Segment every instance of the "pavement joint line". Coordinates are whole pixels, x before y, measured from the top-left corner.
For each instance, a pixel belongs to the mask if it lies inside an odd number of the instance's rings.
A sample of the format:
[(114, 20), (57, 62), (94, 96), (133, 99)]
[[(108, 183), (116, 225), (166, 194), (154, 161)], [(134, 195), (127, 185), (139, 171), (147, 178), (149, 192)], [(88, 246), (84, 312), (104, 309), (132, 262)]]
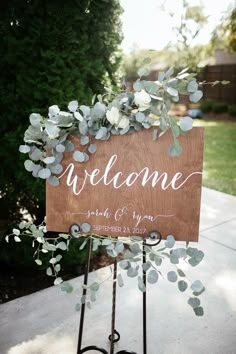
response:
[(234, 220), (236, 220), (236, 217), (234, 217), (228, 220), (226, 220), (218, 224), (211, 226), (208, 227), (199, 231), (201, 232), (199, 233), (204, 232), (210, 230), (214, 228), (222, 225), (226, 223), (230, 222)]
[(236, 251), (236, 249), (230, 246), (226, 245), (221, 242), (214, 240), (208, 237), (203, 234), (200, 233), (200, 237), (208, 240), (219, 245), (231, 250)]

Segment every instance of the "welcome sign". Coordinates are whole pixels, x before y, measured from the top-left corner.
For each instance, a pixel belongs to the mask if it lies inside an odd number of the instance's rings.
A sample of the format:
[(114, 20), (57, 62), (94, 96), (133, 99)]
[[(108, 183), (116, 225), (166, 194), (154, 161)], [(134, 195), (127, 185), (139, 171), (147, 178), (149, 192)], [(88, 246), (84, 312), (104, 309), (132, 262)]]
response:
[[(173, 138), (169, 130), (156, 141), (152, 140), (151, 130), (144, 130), (128, 135), (114, 135), (107, 141), (96, 141), (98, 151), (86, 162), (80, 163), (73, 160), (73, 154), (66, 153), (62, 162), (64, 169), (59, 177), (61, 185), (54, 187), (47, 183), (46, 199), (47, 231), (68, 232), (71, 223), (81, 224), (87, 221), (91, 226), (91, 232), (102, 235), (121, 236), (139, 235), (145, 237), (152, 230), (158, 230), (164, 238), (171, 233), (176, 240), (193, 241), (198, 241), (203, 157), (203, 128), (193, 128), (187, 135), (179, 138), (183, 151), (179, 157), (172, 157), (168, 155), (167, 151), (172, 142)], [(80, 145), (79, 138), (73, 137), (73, 142), (76, 150), (82, 151), (84, 147)]]

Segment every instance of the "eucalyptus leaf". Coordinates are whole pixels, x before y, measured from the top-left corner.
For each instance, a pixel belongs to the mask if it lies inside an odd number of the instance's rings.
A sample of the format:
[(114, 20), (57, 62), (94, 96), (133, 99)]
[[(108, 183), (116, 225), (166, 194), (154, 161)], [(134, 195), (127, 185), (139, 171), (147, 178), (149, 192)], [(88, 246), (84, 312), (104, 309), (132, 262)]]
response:
[(122, 287), (124, 286), (123, 278), (121, 274), (118, 274), (117, 278), (118, 284), (121, 288)]
[(63, 166), (60, 164), (56, 164), (58, 165), (53, 165), (49, 166), (50, 169), (52, 173), (56, 174), (60, 174), (63, 170)]
[(123, 260), (119, 262), (120, 267), (125, 270), (126, 270), (130, 267), (130, 263), (126, 260)]
[(190, 101), (196, 103), (202, 98), (203, 94), (203, 92), (199, 90), (196, 91), (189, 96)]
[(89, 153), (94, 154), (97, 150), (97, 145), (95, 144), (90, 144), (88, 148)]
[(140, 291), (145, 292), (146, 290), (146, 289), (145, 285), (141, 276), (138, 276), (138, 287)]
[(147, 281), (151, 284), (153, 284), (157, 282), (159, 277), (159, 276), (156, 270), (153, 269), (148, 272)]
[(47, 181), (50, 185), (55, 186), (55, 187), (59, 185), (59, 179), (55, 176), (50, 176), (47, 180)]
[(91, 229), (91, 225), (88, 223), (82, 223), (81, 228), (84, 233), (88, 233)]
[(102, 126), (97, 133), (95, 137), (97, 139), (102, 139), (106, 137), (108, 131), (106, 127)]
[(127, 274), (128, 276), (132, 278), (137, 276), (138, 275), (138, 271), (139, 267), (137, 265), (135, 268), (131, 267), (128, 269)]
[(40, 122), (41, 118), (40, 114), (32, 113), (29, 118), (30, 122), (32, 126), (40, 126)]
[(78, 162), (84, 162), (85, 158), (84, 153), (80, 151), (79, 152), (78, 150), (74, 152), (73, 155), (73, 159)]
[(61, 277), (59, 277), (55, 279), (54, 284), (54, 285), (58, 285), (62, 283), (63, 281)]
[(166, 91), (172, 96), (178, 96), (178, 90), (172, 87), (168, 87)]
[(66, 147), (62, 144), (57, 144), (59, 145), (55, 145), (57, 146), (55, 147), (57, 152), (59, 152), (63, 153), (66, 149)]
[(187, 91), (193, 93), (197, 91), (198, 87), (198, 82), (197, 84), (196, 80), (192, 80), (188, 83), (187, 87)]
[(175, 244), (175, 240), (174, 236), (170, 235), (168, 235), (165, 242), (165, 247), (169, 248), (173, 248), (173, 247)]
[(193, 309), (196, 316), (203, 316), (204, 315), (204, 311), (202, 307), (196, 307)]
[(170, 148), (169, 146), (168, 153), (169, 155), (175, 157), (179, 156), (182, 152), (182, 147), (180, 145), (178, 140), (176, 139), (174, 143)]
[(172, 282), (176, 282), (178, 278), (178, 277), (175, 271), (170, 271), (167, 273), (167, 277), (168, 281)]
[(48, 267), (46, 271), (46, 273), (48, 276), (52, 276), (53, 274), (51, 267)]
[(44, 168), (40, 170), (39, 169), (38, 176), (39, 177), (42, 179), (46, 179), (50, 177), (51, 176), (51, 172), (49, 168)]
[(124, 246), (123, 242), (119, 241), (118, 241), (115, 246), (115, 250), (117, 253), (118, 254), (123, 252), (124, 250)]
[(183, 292), (187, 289), (188, 285), (188, 283), (186, 281), (182, 280), (181, 279), (178, 283), (178, 287), (181, 292)]
[(204, 286), (200, 280), (197, 280), (193, 282), (191, 286), (192, 291), (199, 293), (200, 292), (204, 289)]
[(26, 145), (20, 145), (19, 148), (19, 152), (24, 153), (25, 154), (30, 152), (31, 150), (30, 146)]
[(49, 156), (45, 158), (44, 157), (43, 162), (46, 164), (51, 164), (55, 162), (55, 157), (53, 156)]
[(191, 117), (187, 116), (183, 117), (180, 121), (180, 126), (181, 130), (185, 132), (191, 130), (193, 125), (193, 119)]
[(60, 242), (56, 245), (56, 248), (66, 251), (64, 250), (67, 250), (67, 246), (65, 242), (62, 241)]
[(28, 172), (32, 172), (33, 171), (33, 167), (36, 165), (30, 160), (26, 160), (24, 163), (25, 168)]
[(81, 135), (80, 138), (80, 144), (83, 145), (87, 145), (89, 143), (89, 139), (88, 135)]
[(64, 291), (69, 294), (73, 292), (73, 286), (67, 281), (66, 281), (62, 283), (61, 286), (61, 290)]
[(139, 77), (146, 76), (148, 76), (150, 72), (150, 69), (149, 69), (145, 67), (146, 68), (142, 68), (138, 70), (138, 73)]
[(193, 298), (189, 298), (188, 303), (193, 309), (199, 307), (200, 303), (200, 300), (198, 298), (194, 297)]

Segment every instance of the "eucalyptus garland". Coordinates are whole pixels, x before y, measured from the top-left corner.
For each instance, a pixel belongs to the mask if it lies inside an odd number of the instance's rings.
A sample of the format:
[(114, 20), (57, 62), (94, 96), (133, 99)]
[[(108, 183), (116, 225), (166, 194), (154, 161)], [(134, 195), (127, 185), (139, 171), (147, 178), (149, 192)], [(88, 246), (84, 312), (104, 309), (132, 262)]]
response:
[[(195, 103), (199, 101), (203, 94), (201, 89), (202, 83), (197, 82), (195, 73), (189, 73), (187, 68), (173, 76), (175, 69), (171, 68), (165, 72), (160, 72), (157, 81), (143, 80), (150, 72), (146, 66), (138, 71), (139, 77), (133, 86), (134, 92), (122, 91), (118, 93), (108, 90), (102, 95), (94, 96), (91, 106), (81, 105), (75, 100), (68, 103), (68, 111), (61, 111), (57, 104), (49, 107), (48, 116), (44, 117), (37, 113), (32, 113), (29, 118), (30, 124), (24, 135), (24, 144), (19, 147), (20, 152), (29, 156), (24, 163), (26, 170), (36, 178), (44, 179), (53, 186), (58, 186), (60, 182), (59, 176), (63, 171), (62, 161), (64, 152), (71, 152), (76, 163), (85, 163), (97, 150), (96, 140), (106, 141), (114, 135), (130, 134), (145, 129), (152, 128), (152, 139), (157, 140), (168, 130), (172, 130), (173, 142), (166, 153), (174, 157), (180, 155), (182, 151), (178, 137), (187, 133), (192, 127), (192, 119), (188, 116), (178, 119), (170, 113), (171, 105), (179, 101), (180, 95), (187, 95), (190, 101)], [(166, 240), (156, 247), (145, 246), (146, 255), (146, 263), (141, 266), (143, 239), (137, 236), (119, 238), (90, 234), (91, 226), (85, 222), (81, 227), (81, 233), (74, 234), (81, 242), (80, 251), (84, 248), (89, 239), (92, 239), (92, 250), (95, 251), (103, 246), (109, 256), (114, 258), (119, 256), (123, 259), (119, 262), (120, 270), (117, 277), (118, 286), (124, 286), (123, 271), (130, 277), (136, 277), (138, 287), (142, 292), (146, 291), (142, 278), (143, 270), (147, 275), (147, 282), (151, 284), (157, 283), (160, 277), (167, 278), (171, 283), (176, 283), (180, 292), (190, 291), (188, 302), (197, 316), (203, 316), (203, 310), (199, 297), (205, 290), (201, 280), (189, 281), (180, 266), (186, 263), (194, 267), (201, 262), (204, 256), (203, 252), (194, 247), (177, 247), (173, 235), (169, 235)], [(74, 238), (72, 234), (60, 233), (55, 237), (51, 237), (47, 232), (45, 219), (42, 224), (36, 226), (33, 222), (23, 221), (13, 230), (11, 235), (6, 236), (7, 243), (11, 237), (16, 242), (21, 242), (26, 236), (32, 240), (32, 246), (35, 250), (34, 254), (35, 262), (41, 267), (43, 260), (43, 254), (50, 254), (49, 264), (46, 271), (47, 275), (55, 278), (54, 285), (60, 285), (62, 290), (71, 293), (74, 289), (68, 281), (63, 281), (60, 275), (63, 252), (69, 251), (70, 244)], [(79, 311), (80, 303), (85, 303), (91, 308), (91, 302), (95, 301), (100, 285), (97, 281), (86, 286), (90, 293), (86, 297), (82, 296), (80, 302), (75, 307)], [(76, 150), (71, 140), (73, 136), (79, 137), (82, 150)], [(171, 269), (164, 275), (160, 269), (164, 261), (170, 263)], [(145, 65), (149, 63), (149, 58), (144, 60)]]

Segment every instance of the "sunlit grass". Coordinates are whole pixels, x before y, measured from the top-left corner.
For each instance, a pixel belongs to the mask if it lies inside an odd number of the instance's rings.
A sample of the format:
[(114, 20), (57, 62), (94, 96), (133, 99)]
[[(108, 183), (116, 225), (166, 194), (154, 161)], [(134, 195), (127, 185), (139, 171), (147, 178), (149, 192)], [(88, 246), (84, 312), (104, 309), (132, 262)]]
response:
[(204, 161), (203, 185), (209, 188), (224, 192), (229, 194), (236, 195), (236, 122), (228, 121), (219, 121), (215, 120), (207, 121), (194, 119), (194, 126), (203, 126), (205, 129)]

